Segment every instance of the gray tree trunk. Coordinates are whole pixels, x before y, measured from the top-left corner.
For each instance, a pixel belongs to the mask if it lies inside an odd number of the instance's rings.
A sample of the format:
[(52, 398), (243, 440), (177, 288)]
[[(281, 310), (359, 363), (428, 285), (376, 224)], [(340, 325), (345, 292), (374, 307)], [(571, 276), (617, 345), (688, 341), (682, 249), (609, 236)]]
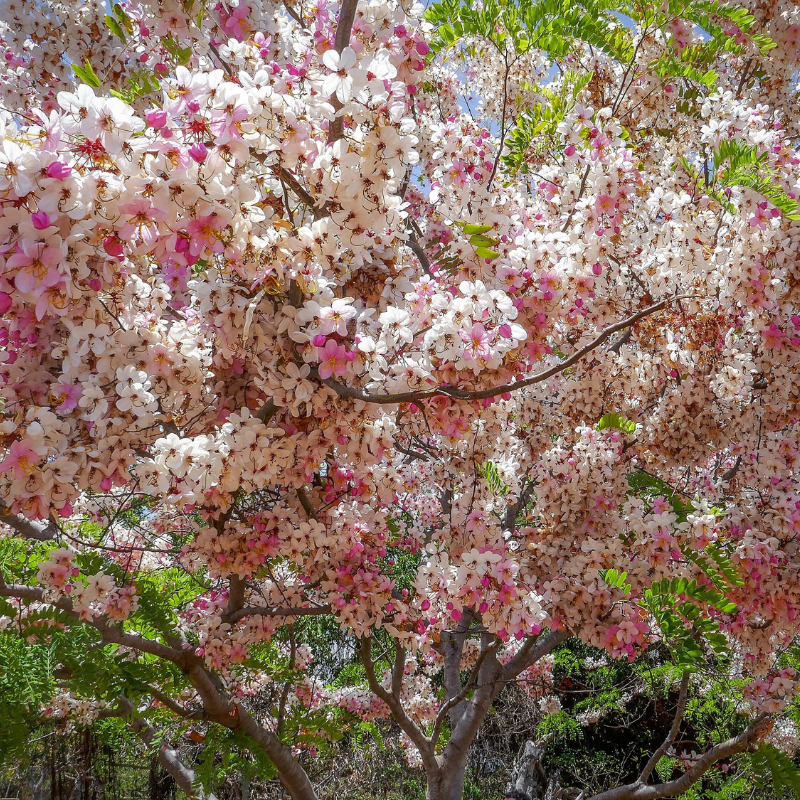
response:
[(545, 750), (545, 746), (528, 740), (517, 758), (511, 778), (506, 788), (506, 797), (512, 800), (574, 800), (582, 794), (578, 789), (561, 787), (561, 775), (557, 771), (548, 777), (541, 764)]

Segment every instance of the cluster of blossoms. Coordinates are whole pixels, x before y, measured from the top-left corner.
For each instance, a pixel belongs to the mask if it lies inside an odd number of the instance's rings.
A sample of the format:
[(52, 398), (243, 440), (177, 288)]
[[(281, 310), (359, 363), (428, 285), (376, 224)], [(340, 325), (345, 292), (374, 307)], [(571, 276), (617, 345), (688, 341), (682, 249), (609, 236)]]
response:
[(45, 590), (47, 599), (53, 601), (69, 597), (72, 609), (85, 619), (91, 619), (95, 616), (106, 616), (113, 620), (126, 620), (138, 607), (138, 600), (134, 586), (130, 585), (118, 587), (113, 577), (100, 571), (82, 577), (80, 568), (75, 564), (76, 552), (69, 549), (62, 548), (51, 552), (48, 559), (40, 563), (37, 575), (37, 583)]
[(748, 683), (744, 690), (744, 698), (754, 713), (775, 713), (781, 711), (788, 705), (798, 692), (797, 672), (791, 668), (784, 668), (765, 678), (758, 679)]
[(58, 690), (51, 699), (48, 705), (43, 711), (43, 716), (68, 720), (68, 724), (89, 725), (98, 718), (101, 711), (107, 707), (107, 703), (90, 698), (80, 698), (65, 690)]
[[(547, 661), (524, 663), (527, 646), (545, 632), (574, 635), (618, 658), (632, 659), (664, 634), (643, 601), (652, 582), (678, 576), (708, 589), (723, 583), (733, 605), (701, 603), (753, 679), (747, 695), (769, 713), (781, 711), (796, 689), (795, 675), (775, 672), (774, 654), (800, 633), (800, 430), (800, 221), (795, 219), (800, 175), (793, 76), (800, 59), (800, 9), (783, 0), (774, 14), (752, 9), (777, 52), (769, 57), (745, 28), (724, 22), (732, 44), (715, 55), (717, 85), (689, 95), (655, 67), (703, 42), (687, 15), (640, 39), (629, 70), (600, 50), (576, 43), (555, 78), (552, 58), (535, 49), (510, 60), (478, 35), (449, 63), (432, 52), (437, 36), (421, 4), (360, 0), (347, 27), (338, 4), (322, 0), (296, 14), (260, 0), (210, 3), (199, 19), (179, 0), (132, 0), (116, 12), (116, 36), (100, 0), (0, 2), (0, 84), (11, 110), (0, 109), (0, 507), (5, 519), (56, 526), (75, 546), (51, 551), (38, 565), (41, 596), (89, 622), (130, 620), (140, 609), (135, 580), (165, 567), (204, 581), (182, 607), (175, 635), (204, 669), (223, 674), (234, 696), (251, 699), (259, 681), (280, 696), (276, 680), (248, 666), (255, 647), (281, 641), (299, 616), (324, 614), (363, 643), (379, 628), (407, 658), (378, 681), (420, 730), (433, 726), (442, 707), (433, 688), (454, 631), (463, 633), (457, 665), (511, 671), (538, 698), (551, 688)], [(335, 708), (372, 720), (398, 712), (361, 685), (329, 692), (308, 676), (295, 680), (282, 705), (315, 712)], [(514, 167), (511, 118), (558, 92), (570, 97), (572, 68), (586, 70), (584, 82)], [(605, 580), (609, 569), (626, 571), (627, 591)], [(108, 566), (80, 568), (77, 553), (94, 554)], [(129, 531), (117, 518), (137, 503), (138, 517)], [(309, 667), (308, 654), (292, 649), (294, 673)], [(730, 159), (747, 153), (745, 181)], [(479, 648), (471, 626), (492, 644)], [(404, 728), (409, 754), (420, 748)]]

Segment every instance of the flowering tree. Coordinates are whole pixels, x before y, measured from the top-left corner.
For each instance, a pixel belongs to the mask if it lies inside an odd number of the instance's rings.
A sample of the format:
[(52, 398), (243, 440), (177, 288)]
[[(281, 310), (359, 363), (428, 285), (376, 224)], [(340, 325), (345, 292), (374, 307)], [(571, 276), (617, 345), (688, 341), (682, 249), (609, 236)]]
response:
[[(467, 750), (500, 689), (517, 680), (546, 692), (546, 656), (570, 635), (630, 660), (647, 647), (663, 647), (683, 674), (674, 726), (635, 782), (597, 796), (603, 800), (674, 796), (731, 755), (758, 750), (797, 686), (781, 657), (798, 632), (800, 278), (796, 78), (800, 49), (800, 11), (788, 0), (750, 7), (707, 0), (542, 2), (414, 5), (388, 0), (313, 4), (134, 0), (108, 9), (102, 0), (4, 0), (0, 172), (1, 452), (4, 623), (26, 634), (80, 627), (94, 658), (64, 665), (60, 714), (75, 706), (125, 715), (152, 739), (148, 715), (229, 729), (269, 763), (296, 800), (317, 796), (297, 757), (340, 710), (366, 718), (393, 716), (427, 776), (430, 800), (460, 797)], [(673, 782), (651, 783), (655, 763), (678, 741), (690, 673), (712, 663), (743, 682), (741, 733), (706, 750)], [(331, 692), (308, 674), (301, 618), (328, 615), (357, 642), (366, 684)], [(191, 774), (171, 749), (162, 762)]]

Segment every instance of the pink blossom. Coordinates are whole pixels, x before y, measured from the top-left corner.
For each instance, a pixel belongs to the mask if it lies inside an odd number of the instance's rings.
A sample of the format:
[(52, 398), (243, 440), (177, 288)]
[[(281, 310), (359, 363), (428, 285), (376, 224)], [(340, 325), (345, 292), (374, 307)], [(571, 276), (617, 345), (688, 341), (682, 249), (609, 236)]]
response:
[(130, 217), (127, 223), (120, 229), (119, 236), (124, 240), (137, 232), (145, 244), (152, 245), (158, 233), (158, 222), (166, 218), (166, 212), (153, 206), (149, 199), (139, 198), (130, 203), (121, 204), (119, 208), (120, 212)]
[(61, 278), (58, 268), (62, 258), (60, 250), (42, 243), (24, 239), (18, 247), (17, 253), (9, 258), (6, 265), (8, 270), (18, 270), (15, 279), (15, 286), (21, 292), (39, 294), (47, 288), (56, 284)]
[(597, 196), (595, 203), (595, 208), (598, 213), (603, 214), (613, 214), (616, 206), (615, 200), (609, 195), (602, 194)]
[(12, 470), (16, 479), (22, 479), (33, 472), (40, 457), (35, 450), (23, 441), (16, 440), (12, 443), (5, 459), (0, 464), (0, 473), (4, 473)]
[(492, 356), (492, 353), (490, 345), (494, 338), (494, 332), (488, 332), (482, 323), (474, 323), (470, 331), (459, 330), (459, 336), (465, 344), (463, 352), (463, 356), (464, 360), (471, 360), (475, 359), (490, 360)]
[(339, 376), (346, 374), (349, 363), (353, 360), (354, 354), (348, 352), (344, 345), (340, 345), (333, 339), (329, 339), (321, 350), (320, 355), (321, 362), (319, 368), (320, 377), (324, 380), (329, 378), (334, 375)]
[(769, 327), (761, 332), (761, 334), (765, 347), (780, 350), (784, 345), (788, 336), (773, 322), (769, 326)]
[(57, 412), (67, 413), (75, 409), (82, 392), (82, 387), (78, 384), (59, 383), (51, 386), (50, 399)]
[(190, 237), (189, 251), (191, 255), (199, 255), (206, 249), (216, 252), (220, 252), (225, 248), (220, 239), (220, 233), (225, 229), (226, 225), (225, 219), (215, 213), (191, 220), (188, 224), (186, 229)]

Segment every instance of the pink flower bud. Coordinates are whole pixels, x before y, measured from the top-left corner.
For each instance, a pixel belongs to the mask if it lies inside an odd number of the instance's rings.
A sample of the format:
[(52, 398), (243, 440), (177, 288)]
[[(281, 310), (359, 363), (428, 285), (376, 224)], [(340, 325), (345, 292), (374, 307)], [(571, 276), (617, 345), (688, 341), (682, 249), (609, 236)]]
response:
[(423, 41), (419, 41), (416, 45), (415, 49), (419, 54), (424, 56), (429, 53), (430, 49), (427, 43)]
[(71, 174), (72, 168), (65, 164), (59, 161), (54, 161), (46, 169), (46, 173), (49, 177), (60, 180), (64, 180)]
[(51, 224), (49, 215), (46, 212), (38, 211), (31, 215), (31, 220), (33, 225), (36, 230), (46, 230)]
[(114, 235), (110, 235), (105, 239), (103, 244), (104, 248), (108, 254), (114, 257), (120, 257), (124, 253), (122, 242)]
[(4, 314), (11, 308), (12, 304), (12, 299), (10, 295), (4, 292), (0, 292), (0, 315)]
[(161, 109), (155, 109), (146, 112), (145, 117), (147, 124), (156, 130), (161, 130), (166, 125), (167, 119), (167, 113)]
[(198, 163), (202, 163), (207, 158), (208, 152), (206, 146), (202, 143), (199, 142), (194, 144), (189, 148), (188, 153), (193, 160)]

